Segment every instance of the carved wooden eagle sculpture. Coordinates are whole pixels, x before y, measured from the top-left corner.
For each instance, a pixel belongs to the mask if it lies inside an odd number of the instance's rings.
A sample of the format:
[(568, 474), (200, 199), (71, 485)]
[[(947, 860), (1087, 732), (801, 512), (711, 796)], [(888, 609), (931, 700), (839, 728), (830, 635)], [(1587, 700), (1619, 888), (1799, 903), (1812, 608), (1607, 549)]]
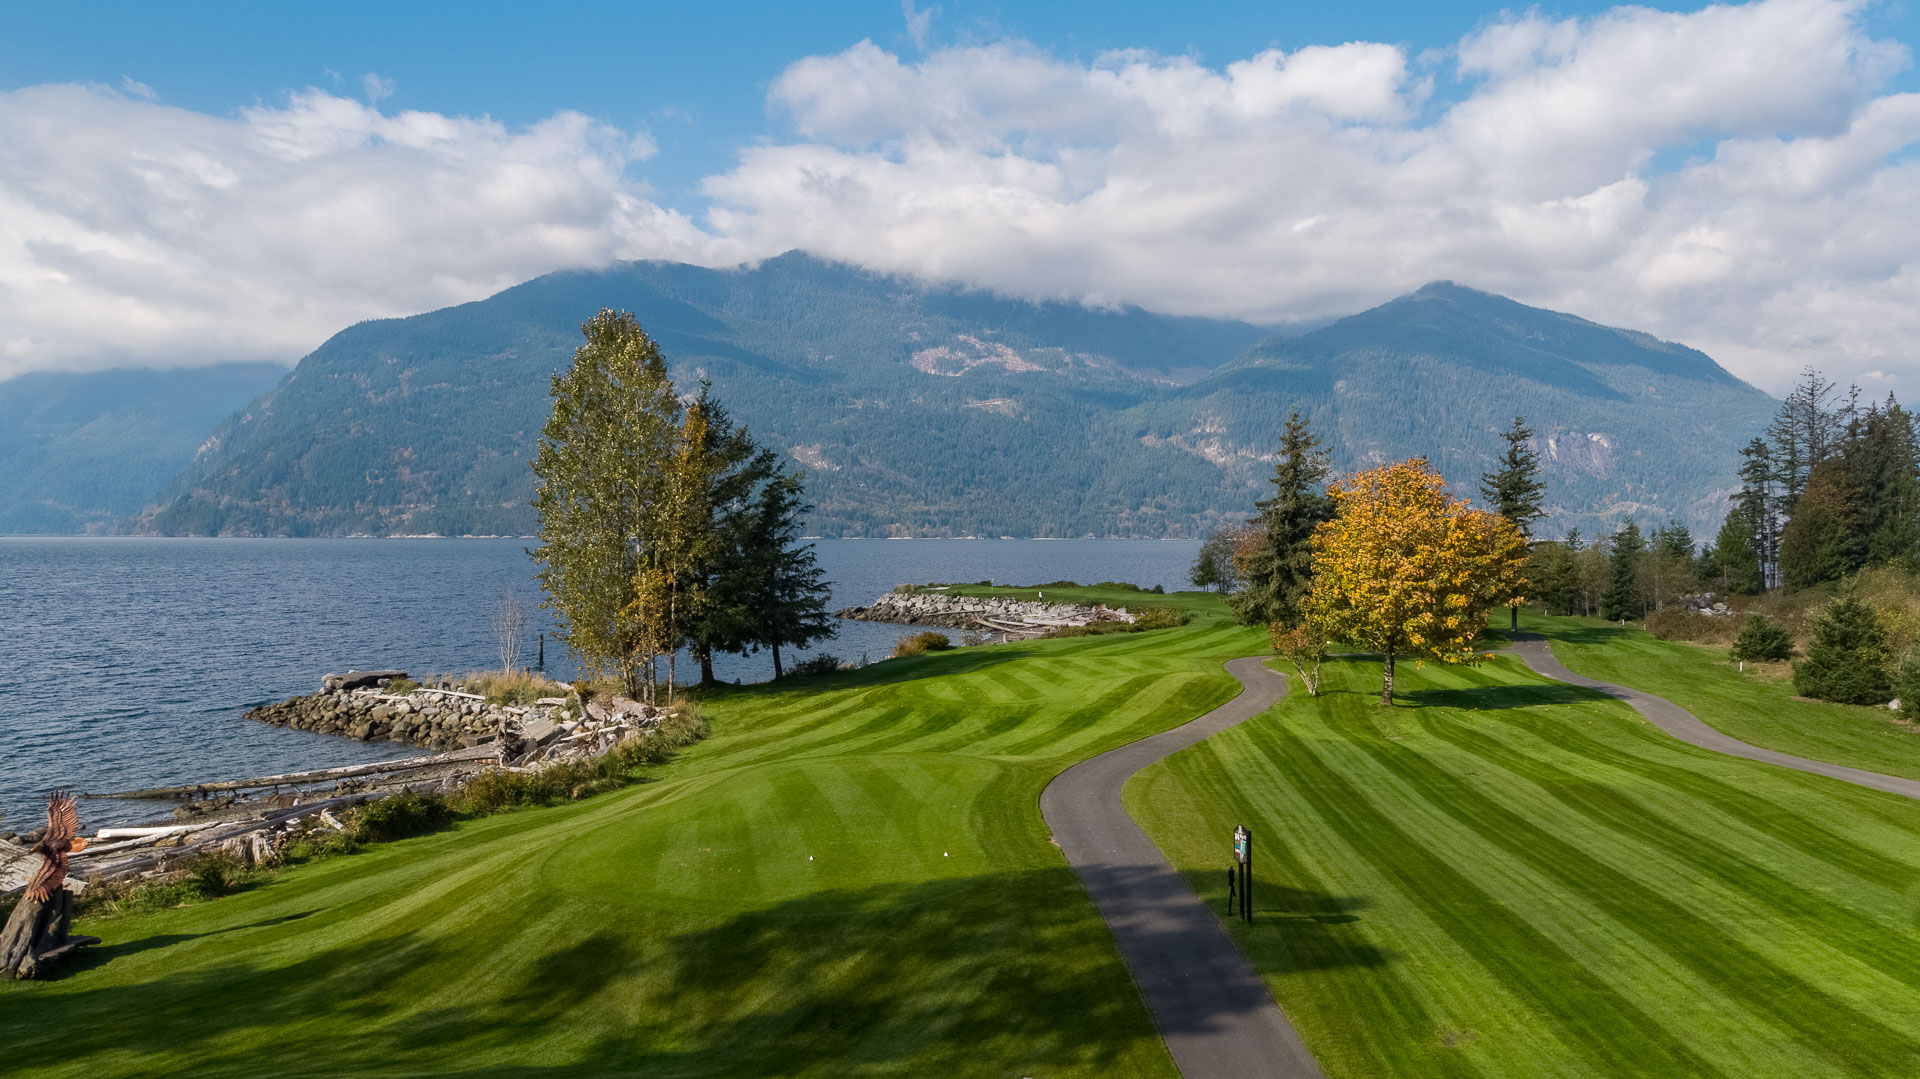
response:
[(67, 874), (69, 854), (84, 850), (88, 841), (78, 837), (79, 819), (74, 797), (64, 792), (57, 791), (49, 796), (47, 811), (48, 824), (45, 834), (30, 850), (42, 856), (42, 863), (28, 882), (25, 894), (29, 900), (45, 903), (56, 890), (61, 888)]

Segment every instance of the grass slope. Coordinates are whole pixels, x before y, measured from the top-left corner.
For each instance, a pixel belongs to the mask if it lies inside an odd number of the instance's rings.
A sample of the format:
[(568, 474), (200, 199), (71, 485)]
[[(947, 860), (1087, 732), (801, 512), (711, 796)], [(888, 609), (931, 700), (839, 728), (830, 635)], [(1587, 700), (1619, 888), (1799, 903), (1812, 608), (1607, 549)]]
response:
[(1377, 707), (1378, 662), (1331, 661), (1323, 697), (1294, 696), (1262, 716), (1143, 771), (1125, 790), (1128, 808), (1203, 894), (1223, 908), (1230, 828), (1244, 822), (1256, 832), (1257, 920), (1232, 928), (1330, 1076), (1883, 1076), (1920, 1074), (1920, 805), (1898, 797), (1699, 751), (1665, 736), (1618, 702), (1537, 678), (1510, 657), (1475, 668), (1401, 669), (1406, 698), (1392, 711)]
[(1045, 782), (1070, 763), (1201, 714), (1238, 691), (1221, 661), (1258, 650), (1258, 636), (1208, 616), (1181, 630), (979, 648), (883, 664), (810, 682), (726, 691), (705, 706), (716, 732), (647, 784), (564, 808), (507, 815), (283, 873), (261, 888), (213, 903), (94, 924), (107, 942), (65, 978), (0, 988), (0, 1072), (97, 1077), (189, 1072), (197, 1075), (488, 1074), (639, 1072), (652, 1076), (925, 1075), (1168, 1076), (1174, 1071), (1101, 921), (1047, 836), (1036, 805)]
[(1920, 779), (1920, 731), (1883, 708), (1835, 704), (1796, 697), (1790, 678), (1781, 670), (1753, 666), (1745, 673), (1727, 662), (1727, 650), (1661, 640), (1638, 628), (1623, 627), (1593, 619), (1543, 616), (1529, 611), (1524, 627), (1548, 636), (1555, 655), (1570, 670), (1585, 676), (1631, 687), (1669, 699), (1730, 736), (1776, 751), (1891, 775)]

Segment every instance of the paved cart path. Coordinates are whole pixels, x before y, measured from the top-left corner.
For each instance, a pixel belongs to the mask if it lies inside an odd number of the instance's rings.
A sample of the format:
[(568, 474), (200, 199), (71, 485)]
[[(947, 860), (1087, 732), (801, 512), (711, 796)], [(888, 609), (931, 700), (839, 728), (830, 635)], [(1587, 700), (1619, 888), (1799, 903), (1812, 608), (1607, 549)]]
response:
[[(1319, 1079), (1322, 1073), (1249, 961), (1234, 944), (1215, 912), (1206, 906), (1123, 809), (1120, 789), (1131, 775), (1177, 751), (1259, 714), (1286, 694), (1286, 679), (1263, 665), (1264, 656), (1232, 660), (1225, 666), (1246, 688), (1232, 701), (1178, 728), (1130, 744), (1075, 765), (1055, 778), (1040, 797), (1043, 817), (1110, 928), (1170, 1052), (1185, 1079)], [(1222, 835), (1221, 872), (1226, 869), (1228, 836)]]
[(1529, 669), (1545, 677), (1580, 687), (1598, 690), (1623, 701), (1663, 731), (1687, 743), (1716, 752), (1832, 778), (1920, 800), (1920, 781), (1881, 774), (1799, 757), (1759, 747), (1732, 738), (1668, 700), (1627, 687), (1587, 678), (1567, 670), (1553, 654), (1546, 639), (1536, 634), (1519, 633), (1511, 649)]

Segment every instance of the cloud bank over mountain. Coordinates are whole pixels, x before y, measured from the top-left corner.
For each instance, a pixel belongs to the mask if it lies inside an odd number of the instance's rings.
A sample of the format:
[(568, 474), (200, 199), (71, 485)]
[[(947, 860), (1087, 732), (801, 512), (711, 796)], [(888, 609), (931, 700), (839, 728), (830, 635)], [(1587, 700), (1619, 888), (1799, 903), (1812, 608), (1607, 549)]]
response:
[(662, 207), (643, 181), (652, 140), (566, 112), (522, 130), (475, 118), (381, 109), (316, 90), (215, 118), (100, 87), (46, 86), (0, 96), (0, 375), (30, 367), (298, 356), (345, 323), (471, 299), (547, 270), (641, 257), (723, 265), (796, 247), (863, 266), (1037, 297), (1270, 321), (1347, 313), (1440, 278), (1688, 342), (1768, 389), (1809, 361), (1872, 388), (1920, 379), (1906, 346), (1920, 331), (1920, 175), (1909, 157), (1920, 134), (1920, 95), (1888, 89), (1911, 58), (1903, 44), (1870, 38), (1850, 0), (1765, 0), (1680, 14), (1626, 7), (1583, 20), (1503, 15), (1433, 54), (1370, 41), (1269, 51), (1221, 65), (1133, 50), (1071, 60), (1016, 40), (938, 47), (909, 58), (868, 42), (791, 63), (768, 87), (775, 136), (740, 148), (736, 166), (703, 181), (708, 205), (692, 216)]

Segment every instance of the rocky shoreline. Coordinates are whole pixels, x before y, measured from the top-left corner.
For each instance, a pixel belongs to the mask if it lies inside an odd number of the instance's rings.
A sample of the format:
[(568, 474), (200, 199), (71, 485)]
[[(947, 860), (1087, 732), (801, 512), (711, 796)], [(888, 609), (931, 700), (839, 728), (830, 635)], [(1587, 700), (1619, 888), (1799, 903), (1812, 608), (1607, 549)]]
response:
[(440, 750), (462, 749), (505, 741), (512, 748), (523, 742), (542, 743), (556, 733), (566, 734), (583, 721), (622, 722), (644, 727), (658, 716), (651, 709), (625, 698), (582, 704), (574, 697), (543, 697), (523, 706), (496, 703), (446, 682), (431, 686), (410, 687), (403, 693), (390, 692), (392, 685), (405, 678), (405, 671), (382, 671), (327, 675), (321, 692), (251, 708), (244, 717), (269, 724), (368, 741), (388, 741)]
[(1107, 621), (1132, 622), (1135, 617), (1124, 608), (1020, 600), (1007, 597), (966, 596), (927, 591), (895, 592), (882, 595), (870, 604), (836, 610), (835, 617), (853, 620), (962, 629), (1039, 628)]

